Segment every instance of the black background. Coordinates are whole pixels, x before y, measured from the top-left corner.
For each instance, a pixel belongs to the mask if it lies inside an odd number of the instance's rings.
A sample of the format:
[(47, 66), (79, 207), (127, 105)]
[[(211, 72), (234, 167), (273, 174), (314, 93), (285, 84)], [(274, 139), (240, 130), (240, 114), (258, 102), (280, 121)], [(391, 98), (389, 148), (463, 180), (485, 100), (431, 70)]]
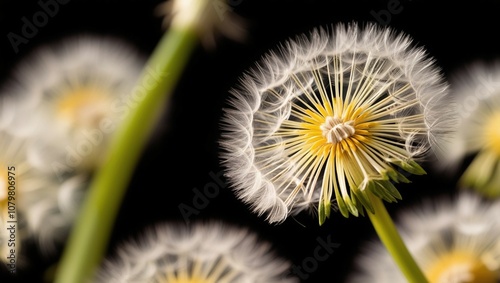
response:
[[(236, 12), (248, 20), (248, 40), (242, 44), (221, 38), (215, 50), (196, 49), (175, 91), (170, 109), (160, 123), (154, 138), (145, 150), (131, 183), (115, 226), (109, 252), (113, 252), (115, 244), (141, 233), (143, 229), (157, 223), (184, 221), (179, 209), (180, 204), (193, 205), (194, 189), (202, 190), (211, 181), (210, 172), (217, 174), (222, 171), (218, 161), (219, 117), (229, 90), (236, 82), (239, 76), (266, 52), (280, 41), (320, 25), (325, 26), (341, 22), (378, 22), (374, 14), (394, 4), (397, 11), (382, 23), (409, 34), (417, 46), (424, 46), (440, 67), (447, 78), (476, 60), (496, 60), (500, 55), (498, 36), (500, 3), (496, 1), (448, 1), (439, 5), (430, 1), (405, 0), (369, 1), (292, 1), (280, 0), (258, 1), (243, 0), (231, 2)], [(162, 1), (116, 1), (73, 1), (61, 6), (59, 12), (47, 22), (27, 44), (21, 44), (16, 54), (7, 37), (8, 32), (21, 33), (23, 16), (29, 19), (42, 8), (34, 1), (4, 1), (0, 2), (0, 83), (6, 82), (13, 67), (40, 45), (57, 41), (73, 35), (84, 34), (111, 35), (125, 40), (147, 55), (151, 53), (162, 34), (161, 19), (154, 14), (154, 8)], [(304, 282), (323, 282), (323, 278), (328, 278), (330, 282), (342, 282), (352, 270), (354, 259), (362, 244), (375, 236), (368, 219), (333, 215), (323, 226), (318, 227), (317, 220), (304, 213), (279, 225), (270, 225), (252, 213), (234, 197), (229, 187), (222, 188), (198, 214), (190, 216), (190, 221), (217, 219), (252, 229), (264, 240), (272, 242), (277, 253), (288, 259), (295, 265), (301, 265), (304, 259), (312, 256), (317, 244), (317, 237), (341, 244)], [(448, 177), (433, 171), (429, 165), (428, 176), (411, 176), (412, 184), (399, 186), (404, 201), (386, 206), (393, 213), (425, 198), (443, 194), (453, 194), (456, 190), (454, 176)], [(20, 269), (18, 277), (25, 282), (42, 282), (43, 271), (57, 261), (57, 256), (42, 259), (34, 247), (30, 254), (33, 264), (26, 269)]]

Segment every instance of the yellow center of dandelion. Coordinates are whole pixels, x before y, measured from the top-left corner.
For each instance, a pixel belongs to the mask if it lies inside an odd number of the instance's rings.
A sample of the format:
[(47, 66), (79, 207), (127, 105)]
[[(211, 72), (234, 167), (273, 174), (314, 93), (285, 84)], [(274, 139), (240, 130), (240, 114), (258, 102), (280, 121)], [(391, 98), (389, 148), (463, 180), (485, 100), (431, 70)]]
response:
[(487, 146), (489, 148), (499, 156), (500, 156), (500, 113), (496, 113), (490, 117), (485, 126), (485, 132), (486, 136)]
[(362, 142), (367, 142), (370, 135), (368, 129), (375, 126), (376, 124), (365, 120), (370, 114), (361, 107), (354, 109), (353, 105), (345, 107), (343, 111), (343, 117), (339, 117), (334, 114), (334, 108), (339, 107), (343, 103), (334, 101), (332, 105), (316, 105), (317, 113), (307, 110), (304, 114), (299, 116), (303, 122), (300, 126), (302, 128), (301, 135), (304, 139), (304, 146), (312, 150), (311, 152), (318, 156), (328, 157), (336, 154), (345, 153), (347, 155), (363, 147)]
[[(325, 100), (323, 104), (316, 103), (311, 109), (302, 109), (297, 106), (297, 111), (293, 111), (298, 121), (285, 121), (283, 133), (292, 128), (296, 136), (289, 140), (291, 156), (301, 168), (309, 168), (301, 172), (312, 178), (306, 182), (304, 177), (299, 183), (297, 190), (302, 186), (307, 191), (313, 191), (316, 185), (322, 185), (322, 195), (319, 208), (325, 210), (325, 215), (329, 214), (330, 200), (334, 192), (337, 198), (350, 195), (347, 190), (348, 186), (355, 191), (369, 175), (376, 175), (369, 171), (371, 167), (383, 171), (386, 167), (372, 151), (370, 147), (377, 146), (378, 141), (372, 139), (370, 130), (377, 127), (378, 123), (371, 120), (372, 114), (365, 106), (355, 107), (354, 103), (346, 104), (341, 99)], [(358, 210), (350, 200), (344, 197), (344, 202), (351, 213), (357, 215)], [(324, 178), (319, 180), (322, 173)]]
[(164, 281), (166, 283), (213, 283), (216, 281), (212, 281), (202, 278), (195, 277), (191, 277), (189, 278), (175, 278)]
[(426, 273), (430, 283), (497, 283), (497, 273), (491, 270), (482, 262), (478, 256), (470, 253), (457, 251), (448, 254), (438, 259)]
[(222, 259), (218, 259), (211, 261), (192, 260), (182, 256), (177, 259), (175, 266), (168, 266), (166, 272), (159, 276), (154, 282), (163, 283), (208, 283), (229, 282), (233, 282), (240, 272), (235, 269), (228, 268), (228, 262)]
[[(8, 178), (7, 173), (2, 173), (4, 172), (0, 173), (0, 209), (4, 207), (7, 202), (8, 198), (8, 186), (9, 186), (8, 182)], [(4, 171), (7, 167), (3, 166), (1, 166), (1, 167)]]
[(72, 126), (81, 127), (97, 127), (99, 123), (110, 111), (110, 99), (102, 90), (89, 87), (80, 87), (66, 92), (60, 99), (57, 105), (56, 112), (58, 117), (62, 119), (66, 123)]
[[(310, 77), (304, 74), (291, 76), (291, 86), (267, 90), (262, 112), (256, 112), (256, 137), (263, 140), (267, 137), (274, 135), (278, 138), (255, 149), (267, 156), (267, 151), (278, 148), (283, 149), (287, 157), (287, 164), (273, 164), (274, 168), (267, 173), (271, 181), (280, 184), (280, 194), (286, 195), (285, 205), (292, 206), (300, 192), (307, 200), (315, 198), (315, 192), (320, 191), (320, 198), (318, 206), (320, 224), (329, 216), (331, 201), (334, 195), (340, 211), (346, 217), (350, 214), (358, 216), (364, 207), (373, 212), (369, 192), (390, 203), (402, 198), (393, 183), (410, 181), (394, 167), (397, 166), (413, 174), (424, 174), (423, 169), (412, 159), (414, 146), (417, 150), (421, 145), (417, 139), (425, 140), (428, 131), (420, 106), (420, 102), (411, 85), (404, 79), (404, 73), (397, 69), (391, 69), (391, 78), (380, 80), (380, 72), (385, 73), (390, 65), (387, 59), (369, 57), (359, 65), (352, 66), (353, 61), (345, 62), (340, 56), (321, 58), (321, 62), (331, 62), (323, 69), (311, 69)], [(292, 99), (283, 101), (282, 109), (276, 110), (277, 101), (283, 100), (282, 93), (292, 89), (298, 92)], [(280, 126), (275, 133), (273, 127), (266, 128), (272, 121), (273, 115), (278, 115)]]

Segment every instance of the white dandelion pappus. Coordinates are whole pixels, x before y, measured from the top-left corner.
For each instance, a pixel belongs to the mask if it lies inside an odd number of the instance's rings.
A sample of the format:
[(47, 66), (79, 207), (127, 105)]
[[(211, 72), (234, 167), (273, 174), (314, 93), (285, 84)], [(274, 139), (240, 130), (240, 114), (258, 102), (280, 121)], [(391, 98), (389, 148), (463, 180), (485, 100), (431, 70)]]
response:
[(53, 162), (63, 160), (64, 165), (73, 170), (81, 167), (85, 170), (94, 168), (100, 163), (110, 135), (130, 109), (130, 105), (134, 103), (132, 93), (144, 63), (143, 59), (136, 50), (126, 43), (114, 38), (87, 35), (64, 39), (58, 44), (50, 44), (40, 48), (20, 63), (13, 74), (11, 83), (4, 90), (18, 103), (20, 111), (15, 118), (17, 122), (15, 129), (20, 135), (38, 135), (39, 141), (31, 150), (35, 160), (41, 161), (43, 169), (50, 168)]
[(84, 174), (77, 174), (65, 177), (62, 183), (58, 180), (57, 176), (44, 172), (43, 177), (49, 182), (49, 185), (30, 191), (20, 200), (19, 205), (25, 207), (24, 218), (31, 237), (34, 239), (43, 256), (53, 256), (58, 250), (59, 245), (63, 243), (67, 238), (71, 227), (75, 220), (80, 207), (88, 185), (89, 177)]
[[(87, 36), (77, 36), (63, 40), (57, 44), (50, 44), (39, 48), (29, 56), (23, 59), (13, 72), (11, 78), (3, 88), (1, 116), (3, 120), (0, 127), (8, 129), (16, 136), (36, 141), (26, 147), (28, 163), (40, 171), (37, 182), (46, 182), (44, 186), (37, 186), (26, 191), (19, 200), (19, 206), (24, 208), (24, 219), (29, 232), (35, 239), (43, 254), (53, 254), (57, 244), (64, 241), (78, 209), (90, 175), (100, 163), (113, 131), (135, 103), (132, 93), (144, 61), (136, 50), (124, 42), (109, 37)], [(26, 178), (23, 178), (24, 187), (28, 188)]]
[(274, 253), (270, 244), (259, 240), (257, 234), (251, 232), (247, 229), (212, 221), (207, 223), (198, 223), (188, 226), (173, 224), (163, 224), (151, 229), (135, 242), (129, 242), (118, 249), (116, 258), (107, 260), (96, 275), (96, 282), (116, 283), (133, 282), (204, 283), (227, 283), (298, 282), (295, 278), (285, 276), (290, 267), (288, 262), (280, 258)]
[(228, 179), (232, 184), (238, 197), (250, 205), (259, 215), (266, 214), (268, 222), (282, 222), (291, 213), (297, 213), (312, 205), (317, 205), (321, 224), (330, 213), (330, 202), (335, 196), (340, 211), (344, 216), (364, 214), (363, 207), (372, 211), (368, 192), (392, 203), (401, 197), (392, 182), (410, 182), (398, 169), (414, 174), (426, 173), (416, 161), (427, 156), (431, 149), (440, 150), (432, 145), (440, 143), (451, 119), (450, 113), (436, 107), (441, 100), (446, 100), (447, 86), (433, 60), (427, 56), (423, 48), (412, 48), (410, 37), (392, 30), (371, 25), (360, 27), (355, 24), (345, 25), (339, 24), (332, 32), (317, 28), (308, 36), (301, 36), (282, 44), (278, 50), (268, 53), (256, 67), (243, 76), (238, 87), (233, 90), (222, 119), (221, 158)]
[(216, 35), (220, 34), (234, 40), (242, 41), (246, 35), (245, 24), (244, 20), (235, 13), (225, 0), (167, 0), (157, 6), (157, 14), (163, 17), (163, 27), (180, 30), (188, 29), (196, 33), (200, 39), (202, 44), (206, 47), (213, 48), (216, 44)]
[(9, 254), (14, 250), (16, 265), (22, 266), (29, 261), (22, 252), (24, 243), (32, 234), (26, 219), (26, 215), (30, 214), (32, 207), (26, 206), (24, 201), (34, 192), (52, 190), (57, 187), (56, 184), (31, 165), (26, 155), (26, 149), (34, 141), (23, 137), (19, 137), (9, 132), (8, 127), (4, 129), (0, 129), (0, 224), (0, 249), (1, 261), (10, 263)]
[[(18, 249), (22, 246), (20, 242), (23, 237), (20, 235), (25, 231), (19, 231), (20, 226), (16, 225), (14, 230), (9, 230), (9, 221), (18, 221), (18, 213), (22, 213), (16, 205), (16, 196), (18, 200), (20, 194), (16, 180), (25, 175), (25, 171), (30, 169), (25, 161), (23, 148), (25, 144), (22, 140), (11, 135), (4, 130), (0, 130), (0, 170), (2, 170), (0, 174), (0, 235), (0, 253), (2, 262), (9, 263), (8, 255), (10, 250), (8, 242), (12, 233), (14, 239), (19, 238)], [(15, 260), (19, 256), (16, 251)], [(9, 211), (9, 205), (11, 208)]]
[[(40, 141), (32, 131), (32, 135), (20, 135), (14, 125), (15, 121), (9, 115), (0, 116), (0, 124), (5, 126), (0, 129), (0, 165), (2, 172), (0, 178), (0, 219), (3, 226), (0, 237), (0, 254), (5, 255), (5, 249), (10, 250), (9, 247), (15, 247), (17, 251), (23, 251), (23, 243), (28, 239), (33, 239), (44, 255), (52, 254), (56, 249), (56, 244), (62, 242), (65, 238), (76, 213), (78, 207), (77, 203), (81, 196), (84, 187), (81, 174), (65, 179), (61, 184), (54, 174), (39, 169), (29, 157), (28, 153), (33, 144)], [(4, 109), (18, 109), (27, 105), (16, 104), (10, 99), (2, 100)], [(11, 237), (8, 228), (11, 220), (16, 220), (16, 233), (15, 242), (8, 242)], [(29, 259), (22, 258), (22, 264), (29, 263)], [(3, 261), (8, 257), (2, 256)], [(21, 253), (19, 257), (25, 257)]]
[(468, 165), (459, 182), (462, 187), (473, 188), (489, 196), (500, 196), (500, 61), (493, 64), (481, 62), (472, 64), (463, 70), (457, 72), (451, 81), (451, 90), (455, 100), (455, 109), (459, 119), (455, 127), (455, 133), (449, 137), (455, 143), (449, 148), (447, 158), (439, 164), (443, 167), (451, 167), (455, 173), (465, 157), (474, 156), (472, 162)]
[[(399, 228), (404, 240), (415, 259), (431, 283), (497, 283), (500, 279), (500, 222), (498, 216), (500, 212), (500, 202), (485, 199), (471, 192), (461, 193), (452, 200), (446, 198), (429, 200), (418, 207), (403, 211), (398, 218)], [(407, 282), (400, 270), (381, 243), (373, 241), (365, 246), (364, 251), (356, 260), (357, 269), (354, 269), (348, 281), (353, 283), (362, 282)]]

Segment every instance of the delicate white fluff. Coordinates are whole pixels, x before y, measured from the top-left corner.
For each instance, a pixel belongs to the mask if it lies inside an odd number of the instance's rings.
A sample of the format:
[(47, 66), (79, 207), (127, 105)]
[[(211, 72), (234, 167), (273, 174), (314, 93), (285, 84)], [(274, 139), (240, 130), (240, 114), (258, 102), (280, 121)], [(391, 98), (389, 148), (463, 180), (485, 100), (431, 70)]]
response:
[(455, 101), (452, 105), (442, 105), (452, 109), (457, 115), (457, 122), (449, 135), (448, 139), (453, 141), (452, 146), (448, 147), (446, 153), (446, 158), (436, 164), (441, 168), (445, 168), (451, 173), (456, 173), (463, 164), (464, 159), (469, 156), (475, 156), (463, 175), (461, 186), (472, 187), (488, 195), (500, 195), (500, 189), (498, 185), (500, 181), (500, 130), (497, 130), (500, 116), (500, 61), (488, 62), (477, 61), (456, 71), (451, 77), (451, 91)]
[[(144, 63), (142, 55), (127, 43), (114, 38), (87, 35), (64, 39), (57, 43), (40, 47), (29, 56), (23, 59), (14, 70), (10, 79), (3, 90), (7, 98), (16, 103), (12, 106), (17, 110), (13, 118), (13, 129), (18, 136), (38, 135), (38, 141), (31, 150), (31, 154), (36, 155), (35, 159), (41, 160), (44, 165), (43, 169), (52, 166), (54, 162), (70, 158), (82, 160), (67, 168), (72, 171), (79, 168), (93, 168), (101, 161), (109, 136), (140, 99), (140, 92), (135, 87)], [(69, 98), (76, 93), (80, 95), (76, 99)]]
[(43, 256), (53, 256), (57, 251), (59, 246), (67, 240), (67, 237), (81, 205), (88, 183), (88, 176), (85, 174), (68, 174), (61, 183), (58, 179), (56, 175), (45, 172), (38, 171), (42, 177), (38, 180), (34, 179), (31, 183), (25, 182), (25, 186), (30, 186), (34, 182), (40, 182), (40, 180), (45, 180), (46, 184), (35, 189), (27, 191), (20, 200), (19, 205), (25, 207), (23, 217), (27, 230), (41, 252)]
[(466, 154), (477, 152), (483, 147), (485, 141), (479, 139), (484, 135), (482, 126), (490, 114), (500, 111), (500, 61), (492, 63), (480, 62), (478, 61), (462, 68), (458, 70), (451, 76), (450, 83), (450, 89), (454, 98), (454, 109), (457, 113), (456, 135), (454, 140), (457, 144), (452, 149), (447, 156), (452, 157), (448, 160), (452, 162), (456, 161), (457, 155), (461, 158)]
[[(63, 39), (59, 42), (39, 47), (30, 55), (20, 61), (3, 87), (0, 103), (0, 130), (4, 129), (17, 138), (31, 140), (30, 144), (23, 148), (23, 155), (27, 164), (38, 172), (37, 178), (22, 178), (23, 190), (19, 200), (19, 206), (23, 213), (23, 222), (27, 232), (33, 237), (44, 254), (51, 254), (56, 250), (56, 246), (64, 241), (78, 209), (90, 175), (99, 166), (106, 151), (109, 139), (122, 120), (142, 98), (140, 87), (136, 88), (136, 84), (144, 64), (144, 58), (128, 43), (112, 38), (87, 35)], [(146, 70), (154, 76), (157, 70)], [(0, 149), (5, 150), (5, 144)]]
[[(9, 127), (0, 130), (0, 229), (0, 249), (1, 261), (8, 262), (8, 258), (11, 248), (15, 249), (15, 253), (20, 267), (30, 260), (24, 256), (24, 242), (32, 235), (32, 231), (28, 226), (27, 215), (33, 212), (33, 208), (24, 201), (34, 192), (38, 192), (38, 195), (44, 195), (56, 189), (58, 184), (55, 181), (38, 170), (30, 164), (26, 156), (26, 149), (34, 140), (14, 135), (8, 131)], [(9, 230), (12, 224), (16, 229)]]
[(16, 220), (16, 227), (15, 248), (22, 260), (22, 264), (29, 263), (29, 259), (25, 257), (23, 247), (25, 241), (34, 239), (37, 246), (45, 256), (51, 254), (56, 250), (56, 245), (62, 243), (66, 238), (68, 230), (74, 219), (84, 189), (83, 176), (77, 175), (70, 179), (66, 175), (60, 182), (54, 172), (42, 171), (30, 161), (27, 155), (28, 150), (34, 143), (38, 142), (37, 136), (21, 136), (15, 135), (10, 132), (11, 126), (5, 122), (6, 127), (0, 130), (0, 219), (2, 228), (0, 232), (0, 251), (3, 261), (7, 261), (6, 254), (9, 250), (8, 241), (11, 237), (8, 228), (10, 224), (8, 221)]
[(244, 28), (246, 24), (241, 17), (236, 14), (226, 1), (218, 0), (166, 0), (157, 7), (157, 11), (159, 15), (164, 17), (163, 24), (165, 28), (170, 27), (174, 29), (188, 29), (197, 32), (202, 43), (207, 47), (213, 47), (216, 43), (216, 35), (221, 34), (229, 38), (240, 41), (244, 39), (246, 35), (246, 31)]
[[(397, 218), (398, 228), (410, 252), (425, 274), (432, 266), (432, 262), (454, 251), (465, 251), (477, 256), (477, 260), (481, 262), (493, 270), (500, 280), (500, 217), (500, 202), (488, 200), (480, 197), (476, 194), (462, 192), (453, 199), (444, 198), (428, 200), (420, 205), (403, 211)], [(355, 261), (356, 267), (351, 272), (347, 282), (375, 282), (408, 282), (379, 240), (374, 240), (362, 247), (360, 254)]]
[[(404, 162), (422, 157), (431, 149), (440, 152), (438, 145), (442, 145), (450, 124), (453, 118), (447, 110), (437, 106), (447, 100), (447, 85), (443, 80), (439, 70), (421, 48), (413, 48), (409, 37), (387, 28), (380, 28), (374, 25), (360, 26), (353, 24), (346, 25), (340, 24), (331, 30), (315, 29), (308, 35), (299, 36), (282, 44), (279, 48), (266, 54), (256, 67), (243, 75), (237, 87), (233, 89), (221, 123), (222, 133), (220, 144), (222, 148), (221, 159), (228, 178), (238, 197), (250, 206), (259, 215), (266, 215), (268, 222), (281, 222), (291, 213), (297, 213), (318, 203), (322, 194), (324, 202), (333, 189), (322, 189), (322, 179), (331, 185), (324, 172), (326, 165), (319, 165), (307, 175), (307, 167), (300, 165), (300, 158), (292, 158), (299, 149), (290, 144), (289, 123), (298, 121), (297, 114), (306, 103), (313, 104), (305, 91), (320, 97), (323, 90), (327, 97), (337, 95), (342, 99), (353, 100), (360, 96), (358, 105), (372, 105), (386, 97), (392, 98), (380, 112), (388, 112), (381, 119), (399, 119), (390, 128), (391, 139), (400, 147), (397, 154), (381, 153), (371, 160), (368, 152), (356, 160), (352, 156), (350, 161), (358, 164), (342, 166), (351, 190), (359, 188), (361, 194), (371, 177), (383, 179), (387, 170), (394, 170), (388, 163), (398, 161)], [(344, 173), (332, 168), (331, 175), (338, 180), (341, 192), (334, 196), (347, 204), (350, 213), (357, 215), (356, 200), (351, 200), (339, 174)], [(363, 174), (364, 179), (350, 181), (350, 175)], [(366, 172), (357, 172), (361, 163), (367, 165)], [(380, 137), (387, 138), (387, 131), (379, 131)], [(301, 184), (309, 189), (296, 190)], [(336, 85), (343, 87), (343, 91), (336, 89)], [(339, 203), (342, 212), (343, 203)], [(348, 124), (352, 121), (342, 121)]]
[[(15, 254), (16, 259), (20, 255), (19, 250), (22, 250), (22, 242), (25, 239), (26, 231), (21, 229), (17, 229), (19, 226), (17, 222), (9, 223), (9, 221), (17, 221), (22, 224), (23, 207), (17, 207), (19, 197), (23, 194), (19, 183), (25, 176), (29, 176), (30, 167), (26, 162), (24, 149), (26, 145), (24, 140), (14, 137), (3, 128), (0, 132), (0, 224), (0, 254), (2, 262), (8, 263), (9, 259), (10, 250), (8, 242), (12, 233), (15, 242), (12, 244), (18, 245)], [(9, 226), (13, 224), (17, 228), (13, 230), (8, 230)], [(9, 211), (9, 205), (11, 208)]]
[(225, 283), (298, 282), (294, 277), (288, 277), (287, 272), (290, 266), (288, 262), (279, 257), (274, 253), (270, 244), (259, 240), (258, 235), (246, 229), (214, 221), (207, 223), (196, 223), (189, 226), (177, 224), (161, 224), (149, 230), (135, 241), (131, 241), (122, 246), (117, 250), (115, 258), (107, 260), (97, 274), (96, 282), (110, 283), (141, 282), (214, 282)]

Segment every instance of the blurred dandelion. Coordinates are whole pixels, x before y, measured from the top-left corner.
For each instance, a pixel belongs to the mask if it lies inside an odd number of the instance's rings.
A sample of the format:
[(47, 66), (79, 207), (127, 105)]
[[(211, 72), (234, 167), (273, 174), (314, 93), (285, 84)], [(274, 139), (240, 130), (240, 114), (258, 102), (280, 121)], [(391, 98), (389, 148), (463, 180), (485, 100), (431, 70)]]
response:
[(204, 0), (168, 0), (157, 6), (157, 12), (158, 15), (163, 17), (163, 24), (164, 28), (171, 27), (175, 29), (180, 27), (184, 28), (188, 27), (198, 34), (201, 42), (206, 48), (213, 48), (216, 44), (216, 36), (220, 34), (232, 40), (242, 41), (246, 38), (245, 21), (241, 17), (234, 13), (231, 7), (227, 4), (225, 0), (216, 0), (212, 1)]
[[(60, 45), (51, 45), (39, 49), (19, 64), (3, 89), (1, 104), (1, 117), (0, 130), (7, 131), (14, 139), (9, 139), (3, 134), (1, 147), (8, 153), (13, 150), (25, 159), (21, 161), (11, 158), (4, 161), (17, 166), (20, 174), (30, 168), (31, 178), (21, 175), (16, 178), (22, 182), (18, 194), (18, 207), (30, 236), (34, 236), (42, 252), (46, 255), (55, 252), (57, 244), (61, 244), (66, 238), (70, 227), (76, 216), (92, 173), (100, 164), (107, 147), (111, 134), (129, 110), (132, 90), (142, 68), (143, 61), (137, 52), (124, 43), (113, 39), (88, 36), (78, 36), (63, 41)], [(13, 148), (15, 143), (20, 148)]]
[[(34, 141), (13, 135), (6, 129), (0, 129), (0, 163), (0, 184), (0, 253), (2, 261), (8, 261), (11, 250), (15, 251), (14, 255), (19, 265), (24, 265), (30, 261), (24, 255), (23, 250), (24, 242), (31, 236), (37, 233), (28, 220), (31, 215), (38, 213), (37, 208), (26, 204), (33, 195), (40, 197), (50, 194), (57, 188), (57, 184), (54, 179), (46, 176), (30, 164), (26, 154), (26, 148)], [(57, 202), (57, 200), (54, 196), (50, 201)], [(53, 236), (58, 231), (52, 231), (51, 235)]]
[[(118, 128), (112, 139), (110, 149), (104, 156), (104, 161), (94, 176), (89, 186), (89, 190), (77, 221), (66, 246), (56, 273), (54, 282), (60, 283), (73, 282), (85, 282), (91, 276), (104, 254), (112, 229), (113, 223), (136, 165), (156, 123), (165, 106), (168, 106), (170, 98), (186, 64), (199, 39), (202, 40), (208, 34), (213, 40), (213, 31), (218, 30), (227, 30), (231, 22), (221, 25), (214, 14), (218, 11), (209, 7), (215, 2), (207, 0), (193, 0), (181, 1), (175, 0), (169, 10), (168, 6), (163, 14), (171, 13), (171, 24), (160, 40), (143, 67), (138, 80), (134, 82), (137, 87), (141, 87), (145, 89), (139, 102)], [(156, 76), (150, 76), (149, 69), (156, 70)]]
[[(0, 242), (0, 251), (1, 261), (5, 262), (9, 261), (8, 257), (10, 252), (9, 240), (12, 233), (14, 240), (18, 239), (17, 242), (13, 242), (10, 246), (14, 245), (15, 249), (14, 257), (17, 261), (18, 253), (22, 245), (20, 239), (24, 239), (26, 234), (24, 229), (19, 229), (23, 227), (15, 222), (19, 219), (23, 219), (18, 216), (24, 212), (16, 207), (17, 202), (16, 199), (19, 199), (22, 194), (15, 182), (21, 177), (29, 176), (31, 167), (27, 161), (24, 149), (26, 145), (22, 139), (14, 137), (9, 133), (4, 130), (0, 130), (0, 145), (2, 149), (0, 152), (0, 166), (1, 170), (0, 177)], [(12, 223), (16, 223), (11, 231), (9, 227)]]
[[(65, 179), (63, 183), (60, 183), (56, 176), (48, 174), (37, 169), (37, 179), (31, 180), (44, 184), (36, 186), (23, 194), (20, 198), (19, 205), (23, 211), (23, 218), (30, 234), (35, 241), (43, 256), (53, 256), (64, 242), (67, 238), (70, 229), (76, 217), (79, 208), (83, 199), (88, 182), (85, 176), (78, 175)], [(23, 178), (23, 184), (26, 183)]]
[(117, 258), (106, 261), (97, 276), (97, 282), (112, 282), (121, 283), (128, 282), (211, 283), (219, 282), (224, 283), (236, 282), (240, 283), (275, 282), (299, 282), (294, 278), (285, 276), (290, 267), (289, 263), (275, 254), (270, 244), (259, 240), (257, 235), (246, 229), (231, 226), (217, 222), (210, 223), (198, 223), (188, 226), (168, 224), (160, 225), (150, 230), (135, 242), (130, 242), (120, 248), (117, 252)]
[[(446, 199), (441, 199), (424, 202), (421, 206), (403, 211), (399, 217), (400, 229), (402, 235), (415, 258), (426, 274), (430, 283), (497, 283), (500, 279), (500, 240), (498, 236), (500, 232), (500, 202), (486, 200), (474, 193), (467, 193), (461, 192), (454, 200)], [(379, 242), (372, 242), (365, 247), (364, 252), (357, 260), (358, 269), (353, 271), (348, 282), (407, 282), (389, 255)]]
[(500, 62), (493, 64), (479, 63), (473, 64), (463, 71), (457, 72), (452, 81), (451, 87), (456, 106), (455, 110), (459, 119), (454, 132), (449, 138), (454, 142), (452, 147), (449, 147), (447, 157), (439, 163), (444, 167), (448, 167), (455, 171), (462, 160), (468, 157), (473, 157), (472, 162), (467, 167), (459, 181), (460, 187), (471, 188), (475, 189), (487, 196), (494, 197), (500, 196)]
[(409, 37), (387, 28), (381, 29), (372, 24), (362, 28), (355, 24), (347, 25), (340, 24), (331, 32), (316, 28), (309, 36), (301, 36), (286, 42), (276, 51), (268, 53), (255, 68), (243, 76), (238, 87), (233, 90), (221, 124), (223, 132), (220, 144), (222, 148), (221, 159), (238, 197), (248, 204), (260, 215), (265, 214), (270, 223), (284, 221), (290, 213), (297, 213), (313, 205), (317, 205), (321, 224), (329, 216), (332, 198), (336, 199), (340, 211), (343, 216), (364, 214), (363, 209), (374, 212), (370, 194), (389, 202), (396, 201), (402, 197), (392, 182), (410, 182), (400, 170), (419, 175), (426, 173), (417, 162), (427, 154), (432, 145), (441, 139), (451, 119), (445, 109), (436, 109), (437, 102), (446, 99), (447, 88), (438, 69), (422, 48), (413, 48)]
[(41, 48), (22, 62), (13, 73), (12, 82), (5, 91), (19, 103), (15, 129), (18, 135), (37, 135), (37, 141), (30, 150), (30, 158), (42, 169), (55, 171), (62, 176), (66, 172), (94, 170), (101, 162), (111, 135), (119, 123), (130, 110), (132, 103), (136, 103), (131, 95), (144, 63), (138, 52), (124, 42), (106, 37), (90, 36), (75, 36), (60, 43)]

